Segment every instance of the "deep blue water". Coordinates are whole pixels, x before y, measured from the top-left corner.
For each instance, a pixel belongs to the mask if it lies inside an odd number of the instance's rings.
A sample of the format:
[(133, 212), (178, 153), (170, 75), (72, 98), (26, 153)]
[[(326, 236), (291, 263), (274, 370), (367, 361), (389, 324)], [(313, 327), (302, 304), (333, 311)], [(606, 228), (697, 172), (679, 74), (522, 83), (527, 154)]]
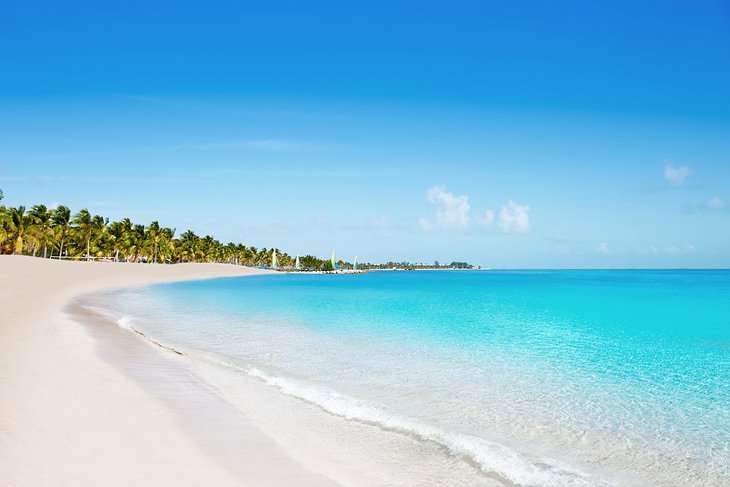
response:
[(107, 295), (106, 303), (156, 339), (209, 359), (245, 370), (289, 394), (320, 403), (333, 414), (411, 432), (424, 439), (441, 442), (452, 454), (469, 456), (485, 472), (523, 485), (578, 485), (636, 483), (663, 485), (729, 485), (730, 431), (730, 271), (681, 271), (504, 271), (374, 272), (363, 275), (317, 275), (283, 274), (169, 284)]

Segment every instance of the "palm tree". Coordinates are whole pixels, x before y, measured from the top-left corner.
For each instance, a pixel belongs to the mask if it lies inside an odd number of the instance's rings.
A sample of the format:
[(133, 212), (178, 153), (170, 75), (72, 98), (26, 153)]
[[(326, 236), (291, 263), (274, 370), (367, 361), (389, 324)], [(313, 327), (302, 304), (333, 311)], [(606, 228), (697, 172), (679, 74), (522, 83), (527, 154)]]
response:
[(60, 239), (59, 254), (59, 259), (62, 258), (66, 237), (70, 228), (70, 223), (71, 213), (69, 207), (62, 205), (58, 205), (55, 210), (52, 210), (51, 217), (51, 222), (55, 231)]
[(255, 258), (255, 264), (259, 266), (268, 266), (271, 262), (271, 258), (269, 254), (269, 250), (264, 246), (258, 253)]
[(172, 259), (174, 255), (175, 249), (174, 239), (175, 229), (165, 227), (160, 230), (161, 235), (158, 248), (159, 257), (161, 257), (163, 263), (167, 261)]
[(10, 219), (6, 208), (2, 205), (0, 205), (0, 252), (3, 252), (6, 241), (7, 242), (9, 234), (7, 228), (9, 225)]
[[(92, 215), (86, 208), (73, 215), (68, 207), (62, 205), (50, 210), (45, 205), (36, 205), (27, 213), (24, 206), (9, 209), (0, 204), (0, 253), (31, 253), (35, 256), (43, 246), (43, 257), (48, 257), (49, 249), (51, 256), (58, 248), (58, 258), (68, 255), (78, 258), (82, 256), (88, 261), (94, 256), (113, 256), (118, 261), (123, 256), (129, 261), (166, 262), (226, 262), (238, 265), (270, 265), (272, 249), (248, 247), (242, 244), (231, 242), (224, 244), (210, 235), (200, 237), (190, 230), (175, 238), (175, 229), (163, 227), (155, 220), (146, 228), (142, 225), (135, 225), (128, 218), (109, 224), (109, 220), (99, 215)], [(282, 267), (291, 267), (292, 257), (276, 248), (278, 261)]]
[(145, 229), (144, 225), (133, 224), (126, 235), (125, 241), (127, 254), (127, 259), (133, 262), (137, 262), (141, 254), (144, 254), (146, 248)]
[[(108, 222), (108, 218), (103, 217), (100, 215), (95, 215), (92, 219), (92, 224), (94, 231), (95, 236), (99, 236), (103, 235), (106, 226)], [(103, 247), (97, 250), (103, 253)]]
[(125, 218), (119, 222), (120, 226), (120, 240), (118, 244), (120, 250), (124, 255), (126, 260), (128, 261), (131, 254), (130, 249), (132, 237), (132, 233), (134, 225), (129, 218)]
[(86, 260), (89, 261), (91, 256), (91, 240), (100, 234), (103, 230), (107, 220), (99, 215), (92, 216), (87, 209), (82, 209), (74, 216), (72, 222), (75, 226), (77, 233), (82, 240), (86, 242)]
[(157, 263), (157, 260), (159, 245), (163, 237), (163, 233), (161, 227), (157, 221), (153, 221), (147, 228), (146, 234), (146, 238), (150, 241), (153, 247), (153, 263)]
[(198, 243), (200, 239), (194, 232), (189, 230), (181, 234), (179, 241), (180, 247), (180, 259), (184, 261), (189, 261), (196, 262), (196, 258), (198, 253)]
[(201, 255), (201, 259), (208, 262), (216, 260), (218, 256), (217, 250), (220, 245), (220, 243), (211, 236), (207, 235), (200, 239), (199, 242)]
[(116, 221), (109, 224), (106, 229), (106, 233), (108, 234), (112, 250), (114, 254), (114, 260), (119, 262), (119, 253), (121, 249), (124, 236), (124, 229), (121, 222), (116, 222)]
[(16, 208), (12, 207), (7, 209), (7, 233), (10, 235), (11, 245), (13, 245), (13, 255), (23, 252), (25, 240), (33, 238), (32, 234), (34, 227), (34, 218), (31, 214), (26, 212), (24, 206), (20, 206)]
[[(47, 246), (52, 237), (51, 214), (45, 205), (34, 205), (30, 212), (34, 220), (35, 239), (37, 239), (38, 243), (43, 245), (43, 257), (47, 258)], [(34, 245), (33, 256), (35, 256), (38, 247)]]
[(82, 240), (86, 242), (86, 247), (87, 251), (86, 254), (87, 262), (90, 258), (90, 243), (92, 236), (93, 238), (94, 230), (92, 224), (92, 216), (87, 209), (83, 209), (74, 215), (71, 221), (77, 234)]

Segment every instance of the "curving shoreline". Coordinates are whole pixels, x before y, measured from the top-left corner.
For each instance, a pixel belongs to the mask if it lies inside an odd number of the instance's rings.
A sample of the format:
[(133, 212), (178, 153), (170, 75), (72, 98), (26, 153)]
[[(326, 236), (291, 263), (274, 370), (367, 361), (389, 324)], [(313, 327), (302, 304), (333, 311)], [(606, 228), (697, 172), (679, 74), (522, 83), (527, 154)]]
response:
[[(10, 284), (0, 295), (0, 458), (1, 486), (65, 485), (70, 486), (186, 485), (317, 486), (340, 485), (360, 486), (439, 485), (504, 485), (495, 479), (480, 475), (474, 484), (475, 468), (463, 460), (446, 455), (439, 445), (322, 412), (321, 408), (285, 394), (254, 377), (228, 372), (187, 356), (120, 326), (112, 317), (96, 314), (82, 303), (97, 292), (173, 281), (249, 275), (271, 272), (220, 264), (151, 265), (52, 261), (28, 257), (0, 256), (0, 280)], [(221, 382), (236, 382), (234, 390), (220, 390)], [(363, 457), (362, 444), (371, 446)]]
[[(130, 334), (125, 344), (122, 333), (104, 342), (90, 332), (89, 325), (69, 318), (64, 311), (73, 298), (96, 291), (174, 281), (259, 274), (267, 271), (220, 264), (146, 265), (55, 261), (21, 256), (0, 256), (0, 278), (4, 284), (0, 299), (0, 468), (3, 486), (68, 485), (258, 485), (274, 482), (278, 485), (326, 485), (332, 483), (297, 462), (241, 415), (235, 421), (240, 455), (233, 461), (227, 459), (210, 434), (206, 439), (185, 426), (178, 411), (166, 400), (127, 372), (148, 360), (144, 373), (158, 381), (161, 375), (168, 374), (166, 386), (183, 387), (189, 411), (202, 420), (201, 404), (211, 411), (225, 407), (225, 401), (217, 401), (199, 384), (173, 380), (176, 374), (185, 374), (185, 368), (173, 363), (175, 354), (153, 354), (151, 348)], [(107, 360), (113, 353), (121, 361), (115, 364)], [(136, 361), (128, 360), (136, 345)], [(118, 367), (125, 359), (128, 370)], [(231, 431), (228, 421), (223, 429)]]

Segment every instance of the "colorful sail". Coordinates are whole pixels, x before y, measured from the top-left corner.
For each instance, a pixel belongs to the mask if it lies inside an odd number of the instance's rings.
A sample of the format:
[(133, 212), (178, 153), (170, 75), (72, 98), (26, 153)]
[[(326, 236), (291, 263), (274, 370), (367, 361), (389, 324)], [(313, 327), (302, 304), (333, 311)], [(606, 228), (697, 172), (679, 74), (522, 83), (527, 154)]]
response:
[(337, 269), (335, 259), (335, 252), (333, 249), (331, 259), (331, 265), (333, 270), (335, 270)]
[(357, 269), (357, 256), (355, 256), (353, 263), (353, 271), (356, 271)]
[(277, 257), (276, 255), (276, 251), (275, 248), (272, 252), (272, 267), (273, 269), (277, 269), (278, 267)]

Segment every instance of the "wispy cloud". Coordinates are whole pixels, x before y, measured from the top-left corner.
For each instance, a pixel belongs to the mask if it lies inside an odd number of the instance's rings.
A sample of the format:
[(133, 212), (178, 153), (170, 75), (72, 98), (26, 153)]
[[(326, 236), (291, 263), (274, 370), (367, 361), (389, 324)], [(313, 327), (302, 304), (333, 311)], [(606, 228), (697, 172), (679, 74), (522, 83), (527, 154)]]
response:
[(530, 229), (530, 220), (529, 215), (530, 207), (527, 205), (522, 205), (518, 204), (511, 199), (507, 204), (500, 209), (499, 216), (500, 221), (499, 224), (500, 229), (505, 233), (527, 233)]
[(419, 222), (422, 229), (427, 231), (438, 230), (463, 230), (470, 224), (470, 210), (469, 197), (466, 195), (459, 195), (446, 191), (445, 186), (439, 185), (431, 188), (426, 192), (426, 200), (438, 206), (432, 221), (421, 217)]
[(656, 256), (664, 254), (667, 255), (675, 255), (696, 253), (697, 251), (696, 247), (691, 244), (687, 244), (683, 246), (675, 245), (668, 245), (661, 248), (652, 245), (649, 249), (652, 254)]
[(283, 151), (290, 150), (298, 150), (312, 146), (303, 143), (279, 139), (244, 139), (242, 140), (232, 140), (202, 143), (186, 143), (168, 147), (167, 150), (175, 151), (180, 150), (226, 149), (247, 148), (263, 150)]
[(608, 247), (607, 243), (603, 242), (601, 243), (600, 243), (594, 248), (595, 252), (596, 252), (603, 255), (610, 255), (611, 253)]
[(714, 196), (708, 200), (705, 204), (706, 208), (716, 210), (724, 209), (728, 207), (728, 203), (725, 199), (718, 196)]
[(698, 213), (721, 212), (730, 210), (730, 205), (726, 199), (716, 195), (702, 202), (697, 202), (684, 205), (683, 210), (689, 213)]
[(384, 216), (380, 216), (372, 219), (371, 222), (372, 226), (376, 228), (387, 228), (389, 225), (388, 219)]
[(172, 145), (150, 145), (138, 146), (131, 144), (124, 148), (103, 150), (67, 152), (44, 152), (24, 157), (25, 161), (14, 162), (12, 166), (21, 166), (43, 160), (73, 159), (80, 158), (114, 158), (136, 156), (148, 153), (184, 151), (226, 150), (243, 149), (265, 151), (327, 151), (336, 150), (336, 146), (314, 141), (297, 141), (285, 139), (269, 138), (271, 139), (250, 139), (216, 140), (185, 142)]
[(666, 181), (671, 185), (676, 186), (680, 186), (684, 183), (686, 178), (690, 176), (692, 173), (688, 166), (684, 166), (676, 167), (669, 163), (665, 163), (664, 170), (664, 176)]

